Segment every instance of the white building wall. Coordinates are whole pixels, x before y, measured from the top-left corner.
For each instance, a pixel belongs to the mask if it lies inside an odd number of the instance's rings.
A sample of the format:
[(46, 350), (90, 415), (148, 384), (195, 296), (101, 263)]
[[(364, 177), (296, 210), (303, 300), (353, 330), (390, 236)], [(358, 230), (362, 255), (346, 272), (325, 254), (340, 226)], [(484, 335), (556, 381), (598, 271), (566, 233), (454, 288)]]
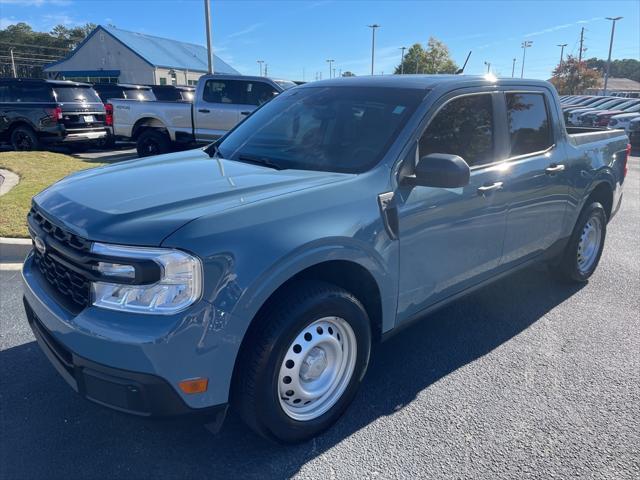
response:
[(156, 75), (155, 84), (163, 84), (161, 79), (165, 79), (167, 85), (172, 85), (172, 78), (170, 73), (171, 69), (175, 72), (177, 85), (189, 85), (190, 80), (192, 85), (195, 85), (200, 77), (207, 72), (190, 71), (181, 69), (173, 69), (158, 67), (156, 70)]
[(56, 72), (65, 71), (108, 70), (120, 70), (121, 74), (117, 80), (121, 83), (148, 84), (155, 84), (154, 73), (155, 68), (109, 34), (103, 31), (98, 31), (79, 49), (67, 60), (44, 70), (51, 78)]

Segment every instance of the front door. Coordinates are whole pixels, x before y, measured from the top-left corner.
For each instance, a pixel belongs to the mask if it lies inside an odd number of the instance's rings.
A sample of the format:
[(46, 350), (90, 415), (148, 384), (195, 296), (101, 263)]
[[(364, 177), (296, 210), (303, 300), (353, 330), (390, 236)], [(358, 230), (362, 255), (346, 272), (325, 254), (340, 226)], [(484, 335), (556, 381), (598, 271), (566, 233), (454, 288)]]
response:
[(240, 120), (240, 114), (239, 107), (243, 102), (244, 97), (242, 89), (242, 82), (235, 80), (227, 80), (211, 79), (206, 81), (203, 91), (202, 99), (195, 100), (195, 110), (194, 114), (195, 124), (195, 135), (197, 140), (202, 142), (215, 140), (234, 127)]
[(418, 145), (418, 158), (433, 153), (459, 154), (471, 167), (470, 183), (463, 188), (449, 189), (426, 187), (401, 187), (397, 195), (399, 223), (400, 259), (398, 318), (401, 323), (428, 307), (488, 277), (499, 266), (506, 225), (507, 206), (503, 190), (505, 179), (499, 163), (500, 157), (499, 139), (495, 112), (500, 100), (499, 93), (471, 93), (444, 99), (442, 105), (420, 138)]

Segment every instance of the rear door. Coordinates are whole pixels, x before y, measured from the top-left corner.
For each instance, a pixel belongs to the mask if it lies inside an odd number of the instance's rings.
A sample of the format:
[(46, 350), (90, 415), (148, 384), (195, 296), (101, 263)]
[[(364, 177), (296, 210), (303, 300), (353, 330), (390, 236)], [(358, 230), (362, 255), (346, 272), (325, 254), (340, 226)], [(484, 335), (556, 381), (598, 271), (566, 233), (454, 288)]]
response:
[(240, 121), (240, 107), (244, 101), (243, 82), (237, 80), (215, 79), (208, 79), (204, 85), (202, 98), (196, 101), (195, 115), (195, 132), (197, 141), (209, 141), (217, 139), (235, 126)]
[(508, 141), (508, 156), (503, 168), (510, 179), (503, 192), (509, 206), (502, 262), (505, 265), (521, 262), (546, 250), (560, 239), (569, 192), (566, 160), (564, 151), (559, 146), (561, 124), (556, 111), (552, 109), (553, 99), (545, 89), (528, 88), (524, 91), (505, 89), (501, 96), (506, 118), (506, 134)]

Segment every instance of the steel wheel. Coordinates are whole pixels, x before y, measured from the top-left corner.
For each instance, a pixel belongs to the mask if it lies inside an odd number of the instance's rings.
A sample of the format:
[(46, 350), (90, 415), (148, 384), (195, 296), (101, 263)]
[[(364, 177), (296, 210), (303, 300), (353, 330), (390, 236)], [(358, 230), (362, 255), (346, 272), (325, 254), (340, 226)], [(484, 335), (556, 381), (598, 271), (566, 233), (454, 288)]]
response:
[(580, 236), (577, 253), (577, 263), (578, 269), (581, 273), (585, 273), (589, 271), (598, 257), (601, 241), (602, 243), (602, 226), (600, 218), (596, 216), (592, 216), (585, 224)]
[(357, 356), (357, 346), (356, 337), (352, 328), (344, 319), (337, 317), (326, 317), (311, 323), (300, 332), (288, 348), (280, 367), (278, 381), (278, 391), (281, 407), (285, 414), (294, 420), (303, 421), (313, 420), (326, 412), (339, 400), (349, 383), (353, 374)]

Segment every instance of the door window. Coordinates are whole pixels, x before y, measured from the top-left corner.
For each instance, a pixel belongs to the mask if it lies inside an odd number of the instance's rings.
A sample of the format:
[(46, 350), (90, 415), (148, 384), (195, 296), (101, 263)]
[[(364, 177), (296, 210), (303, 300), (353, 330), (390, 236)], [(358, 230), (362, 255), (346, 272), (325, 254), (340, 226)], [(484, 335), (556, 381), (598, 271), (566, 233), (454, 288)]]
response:
[(203, 100), (210, 103), (233, 104), (242, 104), (244, 99), (243, 93), (240, 85), (247, 82), (243, 82), (228, 80), (208, 80), (205, 85), (203, 95)]
[(544, 95), (540, 93), (506, 93), (509, 136), (510, 134), (510, 156), (513, 157), (543, 151), (550, 147), (553, 143), (550, 126), (550, 122)]
[(451, 154), (460, 156), (471, 166), (486, 164), (494, 161), (494, 143), (493, 110), (491, 94), (474, 94), (456, 98), (448, 102), (435, 116), (421, 137), (419, 144), (419, 153), (421, 157), (434, 153)]
[(261, 82), (244, 82), (244, 86), (246, 99), (244, 103), (250, 105), (254, 105), (258, 106), (272, 99), (277, 91), (271, 85)]

